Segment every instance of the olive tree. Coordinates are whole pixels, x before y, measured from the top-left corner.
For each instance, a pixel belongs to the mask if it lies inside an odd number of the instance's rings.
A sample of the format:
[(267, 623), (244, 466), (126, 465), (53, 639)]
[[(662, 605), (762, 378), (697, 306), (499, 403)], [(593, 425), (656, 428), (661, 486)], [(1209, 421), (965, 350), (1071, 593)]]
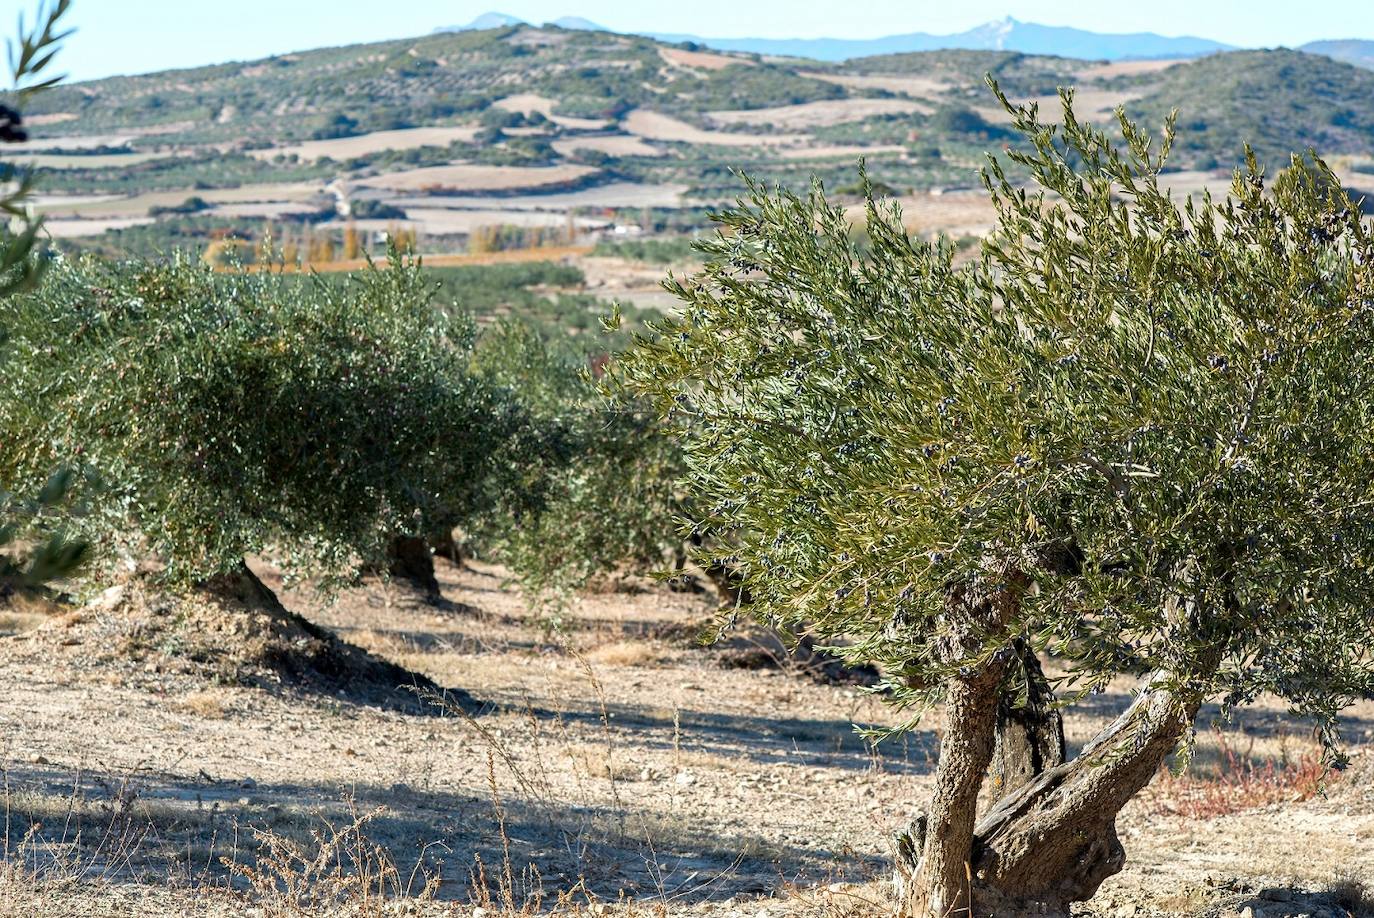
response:
[(410, 532), (439, 506), (455, 513), (477, 497), (506, 413), (499, 393), (471, 373), (472, 322), (432, 309), (429, 286), (417, 269), (394, 258), (388, 269), (364, 271), (344, 286), (247, 273), (218, 274), (187, 258), (161, 264), (58, 261), (38, 290), (0, 305), (0, 321), (12, 334), (4, 349), (8, 370), (0, 384), (1, 482), (27, 484), (60, 456), (78, 457), (85, 475), (97, 482), (81, 525), (102, 547), (102, 557), (151, 557), (164, 561), (167, 582), (260, 605), (278, 621), (287, 615), (243, 563), (247, 555), (270, 551), (297, 573), (337, 579), (367, 562), (381, 563), (395, 534)]
[[(1043, 122), (1036, 107), (1012, 107), (1001, 97), (1023, 142), (1005, 155), (1033, 179), (1020, 188), (993, 157), (983, 177), (998, 219), (976, 262), (956, 268), (950, 245), (908, 237), (895, 207), (868, 203), (869, 252), (857, 252), (846, 215), (817, 189), (805, 197), (757, 186), (724, 214), (702, 273), (673, 285), (683, 310), (617, 365), (624, 385), (649, 397), (681, 437), (700, 527), (729, 533), (755, 611), (772, 623), (807, 622), (829, 635), (854, 637), (848, 655), (880, 661), (910, 722), (932, 703), (942, 705), (943, 730), (933, 796), (899, 846), (900, 904), (908, 915), (1057, 911), (1089, 896), (1124, 863), (1115, 816), (1187, 739), (1204, 702), (1231, 708), (1271, 692), (1314, 721), (1335, 756), (1341, 707), (1374, 689), (1374, 450), (1374, 244), (1336, 178), (1318, 158), (1298, 159), (1271, 183), (1251, 156), (1224, 199), (1171, 197), (1163, 171), (1174, 132), (1170, 121), (1157, 145), (1119, 112), (1120, 141), (1075, 119), (1067, 92), (1061, 124)], [(977, 814), (1003, 697), (1026, 690), (1018, 644), (1057, 660), (1061, 703), (1104, 686), (1121, 673), (1141, 676), (1133, 703), (1072, 760), (1045, 768)]]
[(483, 333), (477, 352), (477, 370), (485, 379), (509, 393), (522, 412), (501, 449), (507, 460), (497, 464), (503, 471), (484, 480), (497, 490), (483, 502), (488, 509), (476, 537), (511, 570), (533, 604), (556, 619), (559, 606), (597, 575), (621, 572), (648, 573), (668, 567), (682, 551), (684, 541), (680, 531), (680, 450), (642, 406), (626, 401), (609, 403), (600, 396), (592, 372), (593, 362), (569, 343), (545, 340), (531, 325), (506, 321)]
[[(72, 572), (87, 555), (87, 545), (64, 532), (63, 503), (74, 477), (70, 470), (61, 469), (52, 475), (32, 499), (0, 489), (0, 602), (16, 591), (33, 588)], [(24, 29), (22, 18), (17, 43), (10, 48), (11, 95), (0, 106), (0, 143), (20, 143), (28, 139), (20, 109), (32, 96), (57, 84), (63, 77), (46, 74), (61, 42), (69, 33), (59, 30), (59, 23), (70, 7), (70, 0), (58, 0), (52, 5), (40, 5), (33, 29)], [(38, 255), (42, 220), (31, 213), (32, 174), (10, 161), (0, 161), (0, 214), (11, 224), (0, 228), (0, 299), (28, 290), (37, 283), (47, 262)]]

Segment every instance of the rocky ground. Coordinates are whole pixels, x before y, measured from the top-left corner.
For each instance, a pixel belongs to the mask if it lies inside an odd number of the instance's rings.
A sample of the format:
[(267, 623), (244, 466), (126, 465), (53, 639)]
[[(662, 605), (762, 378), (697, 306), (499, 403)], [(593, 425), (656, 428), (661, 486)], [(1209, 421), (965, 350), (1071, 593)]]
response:
[[(133, 584), (79, 611), (30, 608), (5, 620), (14, 636), (0, 639), (0, 761), (4, 762), (5, 854), (0, 876), (0, 915), (180, 915), (427, 914), (547, 910), (744, 916), (762, 918), (883, 914), (889, 837), (928, 793), (937, 741), (932, 725), (873, 747), (854, 728), (892, 722), (880, 699), (786, 663), (767, 666), (776, 649), (760, 635), (741, 634), (724, 647), (702, 649), (686, 638), (711, 611), (705, 597), (653, 589), (593, 595), (572, 612), (561, 636), (543, 629), (494, 567), (439, 562), (443, 602), (434, 605), (400, 583), (367, 582), (326, 603), (309, 590), (286, 589), (270, 565), (254, 565), (290, 609), (446, 688), (465, 688), (486, 706), (481, 714), (407, 695), (402, 703), (353, 697), (347, 683), (288, 688), (258, 657), (220, 653), (206, 639), (208, 615)], [(1310, 732), (1274, 706), (1261, 706), (1220, 731), (1203, 722), (1193, 771), (1162, 776), (1121, 815), (1129, 862), (1083, 913), (1101, 916), (1343, 916), (1371, 908), (1362, 884), (1374, 885), (1374, 751), (1374, 703), (1351, 709), (1347, 729), (1356, 751), (1351, 769), (1320, 784)], [(1069, 742), (1080, 745), (1128, 701), (1126, 682), (1069, 712)], [(382, 908), (379, 893), (410, 896)]]

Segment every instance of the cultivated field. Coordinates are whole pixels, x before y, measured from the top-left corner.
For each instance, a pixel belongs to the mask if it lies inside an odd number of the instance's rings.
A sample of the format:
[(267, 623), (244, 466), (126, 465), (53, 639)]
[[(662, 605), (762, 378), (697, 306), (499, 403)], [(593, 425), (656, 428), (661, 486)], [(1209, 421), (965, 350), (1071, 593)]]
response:
[(471, 141), (478, 131), (471, 127), (429, 127), (376, 132), (355, 136), (313, 141), (300, 144), (253, 151), (252, 155), (260, 159), (271, 159), (277, 156), (294, 156), (307, 160), (317, 160), (326, 156), (340, 161), (387, 150), (402, 150), (428, 146), (445, 147), (452, 143)]

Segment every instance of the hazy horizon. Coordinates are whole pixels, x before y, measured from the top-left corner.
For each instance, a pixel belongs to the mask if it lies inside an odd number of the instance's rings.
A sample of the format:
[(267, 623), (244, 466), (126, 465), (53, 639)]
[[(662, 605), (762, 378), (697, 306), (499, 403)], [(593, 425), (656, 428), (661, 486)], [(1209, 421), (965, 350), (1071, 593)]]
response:
[[(857, 16), (852, 5), (764, 0), (746, 5), (718, 0), (653, 9), (619, 0), (483, 0), (478, 3), (416, 0), (378, 24), (375, 4), (354, 0), (297, 0), (289, 5), (263, 0), (239, 0), (231, 14), (206, 15), (205, 7), (172, 0), (140, 0), (122, 3), (76, 0), (69, 21), (77, 30), (60, 60), (74, 81), (254, 59), (316, 48), (418, 36), (442, 27), (465, 24), (486, 12), (503, 12), (537, 24), (567, 16), (579, 16), (620, 32), (688, 33), (713, 38), (804, 38), (869, 39), (912, 32), (955, 33), (1010, 16), (1021, 21), (1107, 33), (1153, 32), (1168, 36), (1194, 36), (1243, 47), (1295, 46), (1321, 39), (1374, 38), (1374, 14), (1366, 0), (1346, 0), (1302, 7), (1270, 0), (1200, 4), (1186, 0), (1164, 0), (1148, 10), (1066, 3), (1061, 0), (972, 0), (955, 9), (943, 4), (869, 0)], [(33, 0), (0, 0), (0, 22), (33, 11)]]

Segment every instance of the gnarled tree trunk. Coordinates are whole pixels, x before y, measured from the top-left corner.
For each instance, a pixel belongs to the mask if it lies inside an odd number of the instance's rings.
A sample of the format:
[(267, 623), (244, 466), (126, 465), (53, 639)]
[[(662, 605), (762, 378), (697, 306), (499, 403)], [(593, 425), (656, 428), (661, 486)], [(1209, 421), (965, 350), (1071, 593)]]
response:
[(1163, 761), (1190, 728), (1200, 707), (1199, 699), (1180, 697), (1163, 672), (1151, 675), (1132, 705), (1073, 760), (1053, 768), (1004, 798), (979, 821), (971, 854), (975, 901), (996, 914), (1065, 914), (1070, 903), (1090, 899), (1104, 880), (1121, 870), (1125, 855), (1114, 826), (1120, 809), (1152, 779)]
[(971, 815), (983, 771), (991, 761), (999, 702), (996, 689), (986, 689), (994, 664), (955, 682), (947, 706), (934, 801), (929, 816), (919, 815), (898, 843), (898, 881), (903, 914), (917, 918), (945, 918), (954, 913), (1005, 916), (1066, 915), (1071, 903), (1090, 899), (1102, 882), (1122, 869), (1125, 853), (1114, 828), (1118, 812), (1149, 781), (1192, 724), (1201, 702), (1178, 695), (1163, 672), (1150, 676), (1133, 704), (1073, 760), (1048, 768), (1002, 797), (974, 824)]
[[(941, 742), (930, 811), (916, 820), (899, 844), (897, 877), (904, 915), (945, 917), (972, 906), (969, 869), (979, 791), (993, 758), (1002, 684), (1012, 655), (1010, 647), (978, 663), (963, 666), (947, 688)], [(978, 593), (962, 586), (952, 589), (945, 613), (951, 627), (940, 655), (950, 664), (976, 656), (985, 636), (998, 634), (1012, 617), (1018, 602), (1014, 591), (1004, 587)]]
[[(1064, 763), (1066, 755), (1062, 718), (1054, 703), (1054, 695), (1033, 648), (1022, 638), (1012, 642), (1016, 654), (1002, 688), (998, 705), (996, 737), (990, 775), (992, 797), (995, 802), (1028, 783), (1044, 771)], [(1025, 694), (1022, 698), (1013, 688), (1012, 674), (1017, 675), (1016, 686), (1024, 682)]]

